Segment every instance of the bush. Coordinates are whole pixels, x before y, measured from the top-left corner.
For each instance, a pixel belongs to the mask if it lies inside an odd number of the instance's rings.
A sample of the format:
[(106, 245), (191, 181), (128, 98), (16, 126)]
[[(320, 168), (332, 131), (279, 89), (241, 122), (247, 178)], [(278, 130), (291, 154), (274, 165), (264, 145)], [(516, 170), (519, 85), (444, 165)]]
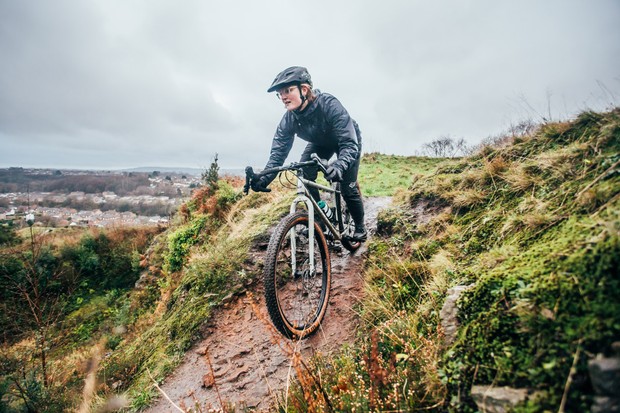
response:
[(178, 271), (182, 268), (185, 258), (188, 254), (192, 246), (198, 242), (200, 233), (205, 227), (207, 220), (207, 216), (202, 216), (195, 219), (190, 223), (183, 226), (168, 236), (168, 250), (164, 255), (165, 262), (164, 266), (167, 271), (172, 272)]
[(12, 221), (6, 223), (0, 223), (0, 247), (13, 245), (17, 244), (20, 240), (16, 232)]

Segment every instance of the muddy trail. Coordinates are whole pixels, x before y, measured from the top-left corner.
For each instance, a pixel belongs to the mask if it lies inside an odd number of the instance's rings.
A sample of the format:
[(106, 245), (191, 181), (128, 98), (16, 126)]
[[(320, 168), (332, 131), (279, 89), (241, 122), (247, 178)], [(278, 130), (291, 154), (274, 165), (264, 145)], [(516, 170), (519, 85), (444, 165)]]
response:
[[(362, 271), (363, 255), (367, 248), (363, 245), (356, 253), (350, 254), (345, 249), (340, 253), (332, 253), (332, 289), (327, 311), (319, 331), (306, 340), (292, 342), (283, 338), (272, 326), (264, 302), (262, 282), (258, 282), (251, 291), (234, 298), (215, 312), (204, 329), (203, 339), (199, 341), (186, 353), (182, 362), (159, 389), (166, 395), (161, 395), (146, 412), (179, 412), (177, 406), (186, 411), (207, 411), (211, 408), (220, 409), (223, 404), (234, 404), (241, 412), (245, 406), (260, 411), (268, 409), (277, 397), (281, 397), (295, 375), (289, 354), (292, 348), (306, 358), (318, 353), (325, 355), (337, 351), (344, 344), (353, 342), (358, 324), (358, 316), (353, 308), (360, 299), (363, 291)], [(388, 206), (391, 201), (389, 197), (365, 198), (366, 222), (371, 234), (375, 233), (377, 213)]]

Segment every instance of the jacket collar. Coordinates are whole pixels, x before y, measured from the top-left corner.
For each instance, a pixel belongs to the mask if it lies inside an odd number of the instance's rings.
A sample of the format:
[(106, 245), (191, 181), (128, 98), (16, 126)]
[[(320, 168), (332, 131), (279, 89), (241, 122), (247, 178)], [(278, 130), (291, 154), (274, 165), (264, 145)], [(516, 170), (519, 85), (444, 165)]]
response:
[(296, 111), (291, 112), (296, 119), (302, 119), (309, 116), (316, 110), (318, 106), (318, 103), (321, 93), (318, 89), (316, 90), (315, 91), (316, 99), (312, 102), (308, 104), (308, 105), (304, 110), (300, 112)]

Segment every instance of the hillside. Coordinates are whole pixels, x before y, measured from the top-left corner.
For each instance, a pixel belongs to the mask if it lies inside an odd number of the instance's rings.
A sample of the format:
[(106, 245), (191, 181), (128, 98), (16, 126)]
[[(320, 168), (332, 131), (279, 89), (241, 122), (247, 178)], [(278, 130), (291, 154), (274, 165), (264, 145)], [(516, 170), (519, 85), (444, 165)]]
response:
[[(589, 411), (595, 396), (587, 365), (596, 355), (612, 356), (612, 343), (620, 341), (620, 245), (619, 241), (620, 143), (620, 109), (605, 114), (585, 112), (574, 121), (541, 125), (533, 134), (505, 140), (503, 147), (486, 147), (473, 157), (446, 162), (431, 176), (417, 176), (398, 207), (379, 216), (379, 238), (370, 243), (365, 273), (366, 297), (360, 308), (364, 321), (357, 347), (341, 356), (317, 361), (316, 369), (322, 371), (321, 394), (316, 392), (307, 406), (329, 402), (343, 410), (411, 410), (477, 412), (471, 392), (474, 385), (526, 389), (530, 399), (517, 406), (514, 412)], [(464, 286), (457, 304), (460, 327), (453, 342), (446, 343), (440, 315), (449, 287)]]
[[(467, 158), (448, 160), (397, 157), (375, 154), (364, 155), (360, 179), (365, 196), (394, 196), (393, 207), (378, 213), (376, 231), (355, 269), (360, 281), (358, 298), (351, 306), (358, 323), (345, 347), (323, 352), (290, 353), (286, 370), (296, 370), (296, 379), (276, 391), (283, 411), (429, 411), (476, 412), (472, 389), (479, 385), (528, 389), (530, 400), (516, 407), (517, 412), (590, 411), (595, 395), (586, 364), (598, 354), (611, 355), (613, 342), (620, 341), (619, 212), (620, 109), (605, 113), (584, 112), (576, 120), (542, 125), (529, 135), (509, 136)], [(1, 272), (4, 281), (16, 274), (14, 256), (57, 274), (52, 268), (70, 268), (75, 289), (61, 288), (68, 279), (56, 277), (50, 293), (59, 292), (70, 305), (59, 307), (52, 324), (17, 327), (5, 316), (0, 321), (14, 329), (16, 335), (3, 337), (0, 389), (0, 411), (59, 411), (80, 406), (126, 405), (137, 411), (155, 403), (160, 394), (154, 384), (162, 385), (198, 342), (218, 337), (219, 314), (235, 303), (243, 303), (251, 292), (259, 294), (264, 245), (274, 225), (287, 210), (293, 193), (277, 182), (272, 193), (241, 196), (239, 182), (229, 177), (207, 185), (180, 209), (165, 233), (140, 235), (141, 242), (131, 243), (131, 235), (117, 234), (111, 241), (98, 234), (39, 242), (48, 253), (33, 257), (28, 242), (3, 248)], [(457, 302), (459, 328), (450, 342), (440, 316), (454, 286), (461, 288)], [(242, 310), (243, 322), (262, 324), (255, 311)], [(196, 399), (196, 410), (208, 411), (207, 401)], [(119, 281), (123, 271), (131, 272), (131, 283)], [(99, 282), (109, 272), (117, 285)], [(270, 369), (269, 363), (258, 359), (254, 368)], [(40, 342), (40, 331), (48, 333), (48, 342)], [(227, 400), (208, 403), (217, 408)], [(30, 274), (26, 264), (19, 274)], [(88, 391), (81, 394), (85, 377)]]
[[(180, 406), (208, 408), (217, 408), (223, 403), (235, 404), (240, 411), (242, 406), (262, 411), (269, 409), (287, 386), (287, 381), (292, 380), (291, 369), (296, 367), (292, 360), (297, 356), (307, 359), (316, 354), (336, 354), (343, 345), (354, 345), (360, 317), (356, 309), (363, 294), (363, 279), (361, 273), (365, 249), (363, 245), (357, 253), (351, 254), (345, 251), (332, 254), (331, 260), (332, 274), (331, 294), (325, 318), (316, 334), (300, 342), (292, 342), (286, 339), (272, 326), (265, 304), (263, 282), (259, 283), (247, 292), (230, 298), (213, 316), (204, 328), (206, 332), (185, 354), (181, 363), (161, 385), (161, 392)], [(375, 226), (377, 213), (389, 205), (390, 197), (372, 197), (365, 200), (367, 227), (372, 231)], [(152, 413), (175, 412), (175, 408), (166, 398), (160, 397), (145, 412)], [(262, 253), (256, 253), (256, 260), (262, 260)]]

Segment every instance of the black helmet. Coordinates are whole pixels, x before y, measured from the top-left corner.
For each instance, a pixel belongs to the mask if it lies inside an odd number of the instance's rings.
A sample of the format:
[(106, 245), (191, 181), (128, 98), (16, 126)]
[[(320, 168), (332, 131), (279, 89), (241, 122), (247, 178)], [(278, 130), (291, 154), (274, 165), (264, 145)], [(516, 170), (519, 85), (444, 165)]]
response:
[(296, 84), (307, 83), (312, 87), (311, 77), (308, 71), (305, 67), (295, 66), (290, 67), (279, 73), (273, 81), (271, 86), (269, 87), (268, 92), (272, 92), (285, 86), (291, 84)]

